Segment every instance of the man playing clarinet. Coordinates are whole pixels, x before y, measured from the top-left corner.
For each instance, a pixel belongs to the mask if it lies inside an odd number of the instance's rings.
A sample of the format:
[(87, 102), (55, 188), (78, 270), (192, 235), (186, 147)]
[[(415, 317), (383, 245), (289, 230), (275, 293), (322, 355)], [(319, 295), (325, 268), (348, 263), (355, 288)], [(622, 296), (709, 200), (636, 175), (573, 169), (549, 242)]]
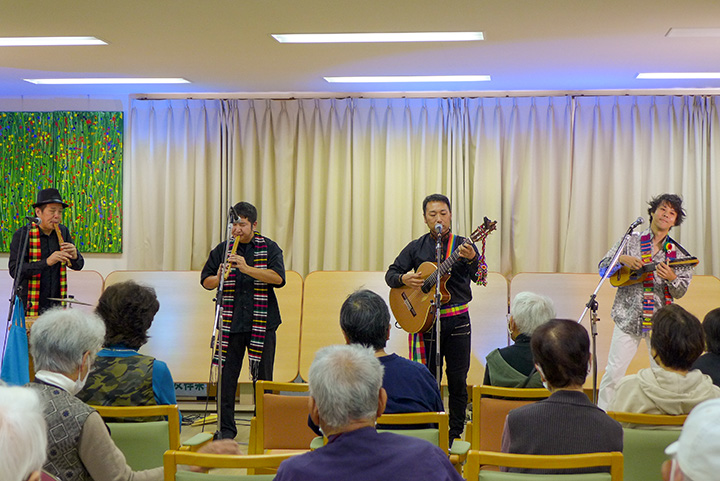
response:
[[(234, 216), (231, 243), (222, 242), (212, 250), (201, 274), (201, 284), (206, 289), (216, 289), (220, 284), (221, 276), (225, 276), (222, 295), (222, 312), (223, 328), (222, 348), (224, 360), (222, 372), (219, 435), (221, 439), (233, 439), (238, 434), (234, 418), (235, 394), (246, 348), (252, 380), (272, 380), (277, 328), (281, 322), (279, 307), (274, 289), (285, 285), (285, 272), (282, 251), (276, 243), (255, 231), (257, 224), (257, 209), (247, 202), (239, 202), (233, 208)], [(228, 255), (229, 270), (226, 276), (223, 261), (227, 251)]]
[(22, 267), (20, 273), (20, 290), (19, 295), (23, 302), (27, 316), (35, 317), (51, 307), (58, 305), (59, 301), (52, 301), (48, 298), (59, 298), (63, 299), (67, 297), (67, 284), (66, 269), (81, 270), (84, 266), (84, 259), (74, 244), (68, 228), (61, 224), (63, 211), (69, 206), (62, 199), (58, 190), (53, 187), (38, 191), (37, 200), (33, 207), (37, 217), (36, 221), (17, 230), (14, 234), (10, 245), (9, 266), (9, 274), (14, 278), (20, 257), (21, 241), (28, 234), (27, 250), (23, 254)]

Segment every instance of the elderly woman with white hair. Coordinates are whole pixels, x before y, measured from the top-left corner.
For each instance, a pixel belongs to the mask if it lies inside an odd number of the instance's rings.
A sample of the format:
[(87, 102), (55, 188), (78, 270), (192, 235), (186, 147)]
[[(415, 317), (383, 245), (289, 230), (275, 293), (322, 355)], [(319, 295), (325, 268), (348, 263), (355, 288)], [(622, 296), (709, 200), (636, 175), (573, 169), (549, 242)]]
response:
[(485, 374), (483, 384), (503, 387), (522, 388), (535, 388), (542, 387), (540, 376), (534, 367), (533, 358), (530, 347), (531, 337), (536, 328), (556, 316), (553, 302), (549, 297), (529, 292), (521, 292), (516, 295), (511, 304), (508, 322), (508, 331), (515, 344), (490, 352), (486, 358)]
[(25, 387), (9, 387), (0, 382), (0, 466), (2, 470), (1, 478), (5, 481), (37, 481), (41, 479), (41, 470), (46, 458), (47, 437), (46, 426), (40, 401), (36, 393)]
[(35, 369), (35, 381), (28, 385), (38, 393), (45, 411), (45, 419), (48, 429), (48, 457), (44, 467), (47, 472), (61, 480), (134, 481), (161, 480), (163, 476), (162, 467), (144, 471), (135, 472), (128, 466), (122, 453), (115, 445), (102, 418), (95, 410), (75, 397), (86, 381), (94, 358), (102, 346), (105, 334), (105, 326), (98, 316), (75, 309), (56, 309), (45, 311), (32, 326), (30, 337), (30, 350), (33, 357)]

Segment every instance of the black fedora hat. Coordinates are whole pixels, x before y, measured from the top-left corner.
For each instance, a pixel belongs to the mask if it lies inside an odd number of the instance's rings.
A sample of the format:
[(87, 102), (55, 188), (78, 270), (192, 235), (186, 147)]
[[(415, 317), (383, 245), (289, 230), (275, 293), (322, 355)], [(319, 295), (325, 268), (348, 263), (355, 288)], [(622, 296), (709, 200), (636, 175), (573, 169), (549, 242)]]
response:
[(54, 188), (47, 188), (39, 191), (37, 196), (37, 200), (33, 207), (36, 208), (46, 204), (57, 203), (61, 204), (63, 208), (67, 208), (68, 204), (64, 203), (58, 190)]

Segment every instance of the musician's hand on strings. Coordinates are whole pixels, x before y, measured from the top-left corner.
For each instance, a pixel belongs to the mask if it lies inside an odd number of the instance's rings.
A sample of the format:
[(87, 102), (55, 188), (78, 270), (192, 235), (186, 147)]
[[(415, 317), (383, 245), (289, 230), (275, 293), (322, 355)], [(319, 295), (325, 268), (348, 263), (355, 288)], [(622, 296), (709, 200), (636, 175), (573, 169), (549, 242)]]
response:
[(465, 258), (469, 260), (473, 260), (474, 259), (476, 255), (476, 251), (475, 250), (471, 244), (463, 244), (458, 248), (459, 256)]
[(637, 270), (643, 268), (643, 263), (640, 258), (627, 255), (621, 255), (618, 259), (619, 262), (633, 270)]
[(68, 254), (69, 258), (74, 260), (77, 259), (77, 250), (74, 244), (68, 242), (64, 242), (60, 245), (61, 251), (62, 251)]
[(407, 286), (414, 288), (420, 288), (423, 284), (424, 281), (419, 273), (409, 272), (404, 274), (400, 278), (401, 282)]
[(666, 280), (670, 282), (674, 281), (677, 277), (672, 268), (666, 263), (658, 263), (656, 269), (657, 275), (661, 278)]
[(51, 266), (59, 262), (64, 263), (62, 262), (69, 263), (71, 259), (70, 258), (68, 253), (64, 251), (54, 251), (46, 260), (47, 266)]

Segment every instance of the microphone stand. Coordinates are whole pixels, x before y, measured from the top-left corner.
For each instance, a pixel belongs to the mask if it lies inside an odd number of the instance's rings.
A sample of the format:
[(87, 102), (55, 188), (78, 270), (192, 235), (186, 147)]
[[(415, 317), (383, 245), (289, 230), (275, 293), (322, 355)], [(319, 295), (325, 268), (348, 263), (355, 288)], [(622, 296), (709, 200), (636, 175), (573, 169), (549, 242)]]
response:
[[(3, 341), (2, 350), (2, 355), (0, 358), (0, 366), (4, 360), (9, 332), (11, 325), (16, 301), (20, 293), (21, 286), (21, 282), (20, 278), (23, 271), (22, 267), (25, 262), (25, 256), (29, 239), (29, 234), (30, 226), (22, 234), (21, 248), (18, 252), (18, 258), (16, 261), (16, 265), (13, 284), (11, 294), (9, 301), (9, 306), (8, 317), (6, 323), (6, 329)], [(30, 221), (25, 225), (29, 226), (34, 222)]]
[(592, 383), (593, 403), (597, 404), (598, 400), (597, 375), (597, 354), (596, 349), (597, 325), (598, 319), (597, 314), (598, 304), (596, 298), (601, 287), (612, 272), (618, 261), (619, 257), (623, 251), (636, 225), (633, 223), (625, 234), (604, 274), (596, 287), (577, 322), (581, 323), (589, 309), (591, 312), (590, 322), (591, 322), (592, 364)]
[[(438, 277), (435, 284), (435, 294), (434, 298), (435, 308), (435, 336), (436, 340), (435, 345), (436, 375), (436, 380), (438, 384), (438, 388), (441, 389), (442, 368), (442, 364), (440, 344), (441, 331), (440, 314), (441, 293), (440, 288), (440, 278)], [(437, 233), (436, 248), (436, 260), (438, 269), (440, 267), (442, 254), (441, 235), (442, 229), (441, 227)]]
[[(222, 318), (222, 300), (225, 281), (224, 268), (219, 278), (219, 282), (215, 299), (215, 316), (213, 326), (213, 333), (211, 339), (211, 343), (213, 351), (217, 357), (218, 361), (216, 400), (217, 420), (217, 429), (214, 437), (218, 440), (221, 432), (222, 411), (221, 407), (222, 399), (222, 375), (224, 364), (224, 359), (222, 355), (222, 339), (226, 333)], [(235, 218), (234, 214), (234, 210), (231, 206), (228, 216), (228, 224), (226, 232), (226, 247), (222, 266), (227, 266), (226, 269), (230, 268), (227, 264), (230, 251), (228, 248), (232, 234), (232, 229)]]

